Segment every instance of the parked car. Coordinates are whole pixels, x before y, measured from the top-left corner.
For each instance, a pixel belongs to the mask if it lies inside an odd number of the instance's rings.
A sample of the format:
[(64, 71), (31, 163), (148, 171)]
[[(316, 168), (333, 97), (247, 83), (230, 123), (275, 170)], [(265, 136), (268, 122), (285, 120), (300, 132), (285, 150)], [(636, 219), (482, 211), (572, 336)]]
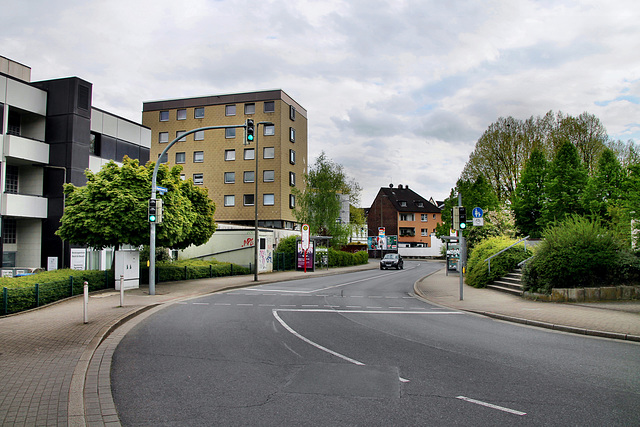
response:
[(381, 270), (393, 267), (397, 269), (403, 269), (403, 259), (399, 254), (395, 253), (389, 253), (382, 258), (380, 262), (380, 268)]

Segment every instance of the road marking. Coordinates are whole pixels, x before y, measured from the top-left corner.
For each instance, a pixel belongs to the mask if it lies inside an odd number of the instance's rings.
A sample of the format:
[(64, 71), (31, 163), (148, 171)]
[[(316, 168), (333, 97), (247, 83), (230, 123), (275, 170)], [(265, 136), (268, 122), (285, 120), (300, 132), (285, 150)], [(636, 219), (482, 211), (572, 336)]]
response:
[[(443, 312), (412, 311), (405, 310), (405, 311), (376, 310), (349, 310), (317, 309), (302, 309), (294, 308), (292, 309), (279, 309), (275, 311), (284, 312), (297, 312), (320, 313), (338, 313), (342, 314), (344, 313), (367, 314), (405, 314), (434, 315), (459, 315), (464, 313), (459, 311)], [(360, 306), (346, 306), (346, 308), (363, 308)]]
[(275, 305), (273, 304), (259, 304), (259, 307), (275, 307)]
[(479, 405), (498, 410), (516, 415), (521, 416), (526, 415), (526, 413), (512, 409), (500, 406), (485, 402), (477, 400), (463, 396), (458, 396), (455, 398), (462, 400)]
[(249, 304), (240, 303), (235, 305), (239, 306), (254, 306), (254, 304), (250, 304)]
[[(298, 333), (279, 317), (277, 310), (272, 310), (273, 315), (284, 328), (292, 334), (303, 341), (323, 351), (333, 355), (346, 361), (353, 364), (360, 366), (365, 366), (364, 363), (348, 357), (339, 353), (329, 349), (305, 337)], [(411, 381), (399, 376), (399, 380), (404, 383)]]
[(204, 303), (194, 302), (191, 304), (196, 305), (209, 305), (209, 303)]
[(231, 304), (229, 303), (216, 303), (213, 305), (220, 306), (231, 306)]

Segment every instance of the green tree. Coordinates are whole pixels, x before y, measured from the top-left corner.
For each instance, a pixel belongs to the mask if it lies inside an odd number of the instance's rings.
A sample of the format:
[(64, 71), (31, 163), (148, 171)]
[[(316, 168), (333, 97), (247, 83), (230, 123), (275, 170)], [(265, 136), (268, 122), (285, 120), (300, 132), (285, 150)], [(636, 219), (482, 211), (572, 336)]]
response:
[(585, 211), (611, 224), (612, 217), (609, 212), (622, 203), (623, 195), (623, 187), (625, 180), (625, 172), (613, 151), (607, 148), (603, 152), (598, 162), (597, 170), (594, 176), (590, 178), (585, 193), (585, 198), (584, 203)]
[(341, 224), (337, 222), (341, 208), (341, 195), (348, 196), (351, 204), (359, 204), (360, 187), (355, 181), (349, 180), (343, 171), (343, 167), (329, 159), (323, 151), (305, 176), (306, 186), (303, 192), (294, 187), (293, 192), (297, 199), (297, 206), (293, 213), (298, 221), (309, 225), (312, 234), (323, 236), (332, 236), (331, 244), (337, 247), (347, 243), (350, 232), (349, 224)]
[(544, 186), (547, 168), (547, 162), (544, 154), (538, 149), (534, 149), (524, 167), (517, 187), (512, 205), (512, 209), (514, 213), (516, 226), (522, 235), (529, 235), (536, 238), (541, 236), (542, 231), (541, 224), (542, 211), (544, 206)]
[[(149, 243), (149, 224), (147, 216), (148, 201), (151, 193), (151, 177), (155, 164), (150, 162), (145, 166), (140, 166), (138, 161), (125, 157), (121, 167), (112, 161), (108, 163), (97, 173), (86, 170), (87, 184), (81, 188), (71, 184), (65, 184), (64, 189), (66, 197), (65, 208), (60, 227), (55, 233), (66, 241), (98, 249), (113, 247), (117, 249), (123, 244), (139, 246)], [(215, 230), (215, 224), (212, 217), (216, 207), (204, 191), (195, 186), (189, 181), (181, 181), (180, 176), (181, 166), (175, 166), (171, 169), (164, 165), (160, 165), (157, 182), (169, 190), (163, 197), (163, 222), (157, 226), (157, 246), (183, 248), (192, 243), (199, 244), (206, 242)]]
[(576, 148), (570, 141), (565, 140), (559, 147), (555, 157), (549, 166), (544, 188), (545, 204), (542, 213), (542, 225), (547, 225), (557, 220), (561, 220), (573, 214), (583, 215), (584, 211), (582, 206), (585, 188), (587, 183), (587, 173), (581, 161)]

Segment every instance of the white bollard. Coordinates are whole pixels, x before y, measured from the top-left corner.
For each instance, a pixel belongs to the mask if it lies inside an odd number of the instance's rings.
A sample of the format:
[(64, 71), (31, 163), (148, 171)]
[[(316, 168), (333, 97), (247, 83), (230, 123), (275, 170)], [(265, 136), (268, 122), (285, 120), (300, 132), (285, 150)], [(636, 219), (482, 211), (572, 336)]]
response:
[(123, 307), (124, 305), (124, 276), (122, 275), (120, 275), (120, 307)]
[(88, 281), (87, 283), (85, 280), (83, 289), (84, 293), (84, 323), (87, 324), (88, 322), (88, 302), (89, 294)]

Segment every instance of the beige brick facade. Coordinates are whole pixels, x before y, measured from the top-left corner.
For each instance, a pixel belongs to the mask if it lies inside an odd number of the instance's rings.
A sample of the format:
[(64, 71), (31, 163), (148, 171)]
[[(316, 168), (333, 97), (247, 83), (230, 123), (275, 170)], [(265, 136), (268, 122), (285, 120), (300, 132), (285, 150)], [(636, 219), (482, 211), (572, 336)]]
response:
[[(190, 134), (170, 148), (166, 157), (169, 165), (181, 164), (185, 179), (193, 179), (197, 185), (201, 175), (203, 187), (208, 189), (209, 196), (216, 204), (215, 221), (243, 224), (253, 224), (255, 208), (253, 204), (245, 205), (245, 196), (253, 196), (255, 192), (255, 181), (245, 182), (245, 172), (254, 172), (256, 163), (254, 156), (258, 155), (258, 173), (252, 178), (258, 180), (258, 215), (260, 225), (275, 228), (293, 228), (295, 221), (290, 197), (294, 186), (302, 190), (304, 185), (304, 175), (307, 171), (307, 112), (282, 90), (149, 102), (143, 104), (143, 125), (151, 128), (152, 136), (150, 159), (157, 159), (163, 149), (181, 133), (205, 126), (225, 126), (244, 125), (247, 119), (253, 119), (256, 126), (258, 149), (256, 154), (256, 142), (246, 144), (244, 127), (235, 128), (235, 136), (229, 135), (225, 129), (206, 130), (201, 134)], [(270, 128), (258, 122), (270, 122), (274, 125)], [(291, 161), (291, 152), (295, 153), (295, 162)], [(229, 201), (233, 197), (233, 206)]]

